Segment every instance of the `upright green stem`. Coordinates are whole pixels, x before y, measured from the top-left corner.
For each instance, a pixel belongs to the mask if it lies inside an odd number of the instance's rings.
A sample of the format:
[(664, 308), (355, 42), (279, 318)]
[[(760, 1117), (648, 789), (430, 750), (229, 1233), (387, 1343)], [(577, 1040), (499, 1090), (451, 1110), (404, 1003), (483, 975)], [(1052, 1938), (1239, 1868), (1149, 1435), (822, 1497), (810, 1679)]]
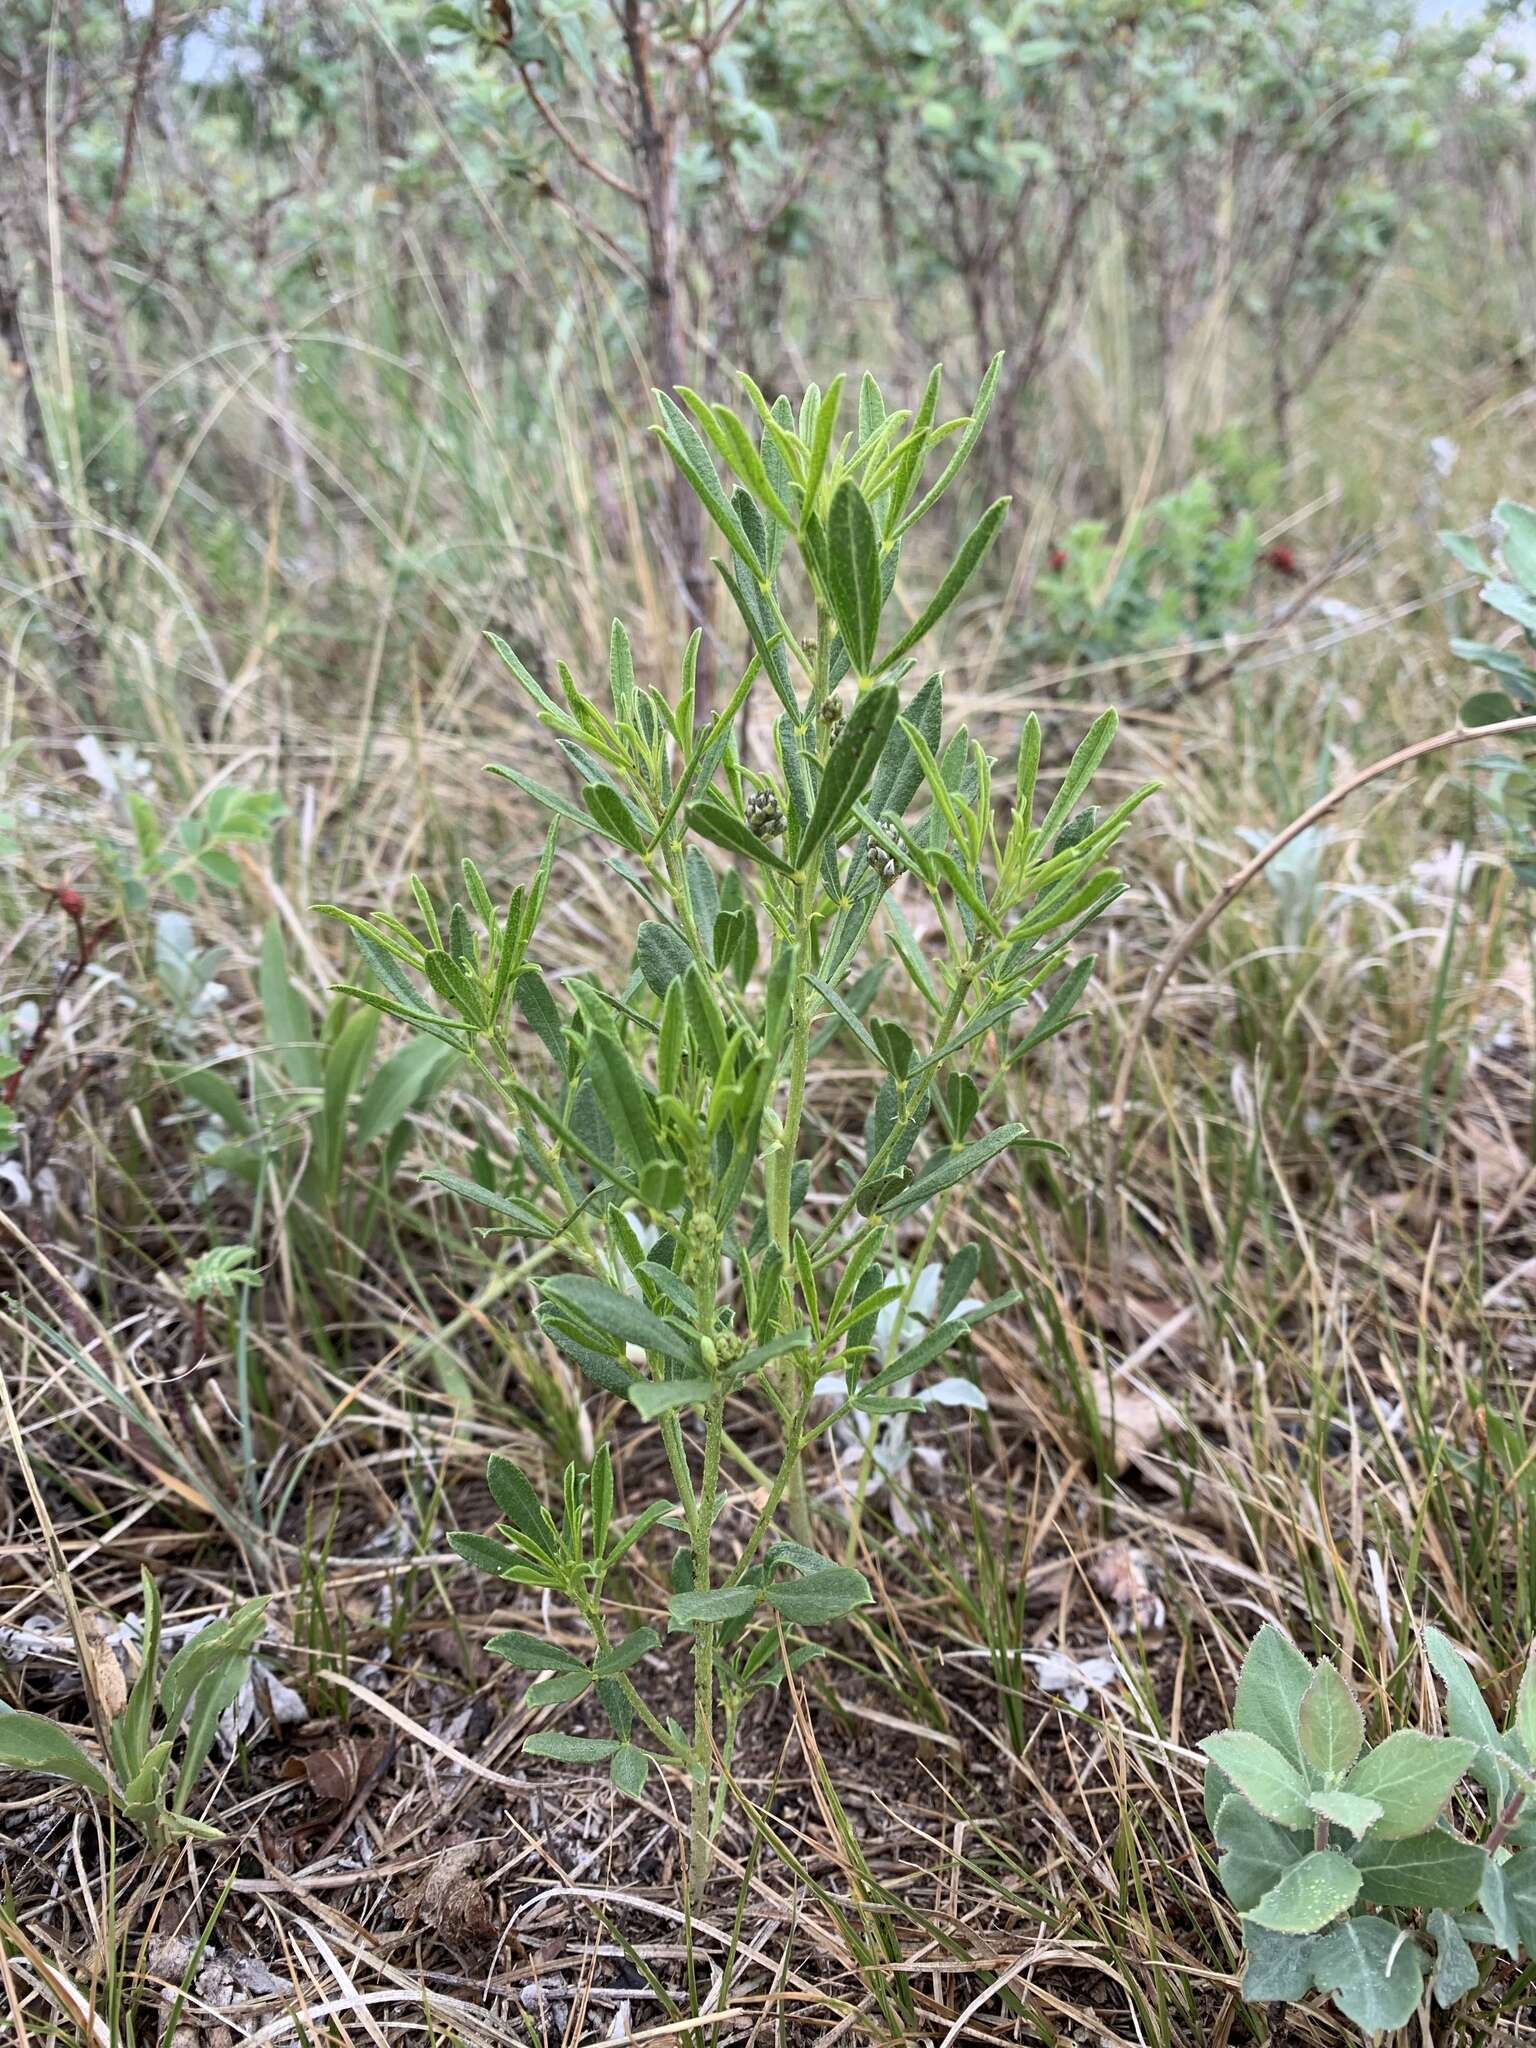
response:
[[(695, 1908), (702, 1903), (707, 1882), (712, 1845), (714, 1668), (717, 1625), (705, 1622), (696, 1629), (694, 1647), (694, 1761), (691, 1777), (689, 1844), (689, 1895)], [(706, 1414), (706, 1433), (702, 1481), (690, 1536), (696, 1590), (707, 1590), (710, 1584), (710, 1544), (721, 1457), (724, 1393), (717, 1386)]]
[[(808, 978), (812, 968), (813, 921), (816, 881), (814, 873), (802, 876), (796, 884), (794, 927), (795, 963), (792, 1005), (789, 1086), (782, 1126), (779, 1169), (771, 1189), (771, 1237), (784, 1262), (786, 1301), (791, 1295), (790, 1206), (794, 1167), (799, 1151), (809, 1057), (811, 1016)], [(812, 1527), (801, 1443), (797, 1432), (793, 1440), (785, 1438), (784, 1456), (789, 1469), (786, 1490), (790, 1527), (795, 1540), (811, 1548)], [(815, 721), (827, 694), (832, 624), (830, 616), (818, 603), (816, 649), (808, 717)], [(785, 1407), (798, 1406), (799, 1389), (786, 1390)]]

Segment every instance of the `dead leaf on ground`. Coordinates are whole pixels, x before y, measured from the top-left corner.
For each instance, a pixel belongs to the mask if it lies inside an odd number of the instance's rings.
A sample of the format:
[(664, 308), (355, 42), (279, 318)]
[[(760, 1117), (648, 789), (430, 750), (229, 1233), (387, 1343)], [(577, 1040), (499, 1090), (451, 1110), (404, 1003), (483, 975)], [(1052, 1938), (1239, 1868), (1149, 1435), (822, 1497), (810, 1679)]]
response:
[(90, 1663), (89, 1680), (90, 1686), (107, 1720), (116, 1720), (127, 1707), (128, 1685), (121, 1666), (100, 1622), (88, 1615), (83, 1620), (84, 1649)]
[(358, 1739), (349, 1737), (325, 1749), (310, 1752), (295, 1761), (316, 1798), (345, 1805), (350, 1803), (390, 1752), (389, 1739), (381, 1737)]
[(490, 1940), (496, 1932), (485, 1890), (472, 1873), (480, 1858), (482, 1844), (473, 1841), (453, 1846), (440, 1854), (425, 1878), (401, 1891), (395, 1903), (396, 1916), (407, 1924), (425, 1925), (450, 1942)]
[(1151, 1564), (1145, 1552), (1122, 1539), (1110, 1545), (1095, 1562), (1091, 1575), (1094, 1586), (1111, 1604), (1116, 1629), (1123, 1632), (1132, 1629), (1145, 1633), (1160, 1629), (1166, 1620), (1166, 1610), (1153, 1585)]
[(1181, 1430), (1184, 1421), (1175, 1405), (1148, 1384), (1094, 1370), (1086, 1382), (1098, 1419), (1099, 1431), (1112, 1459), (1113, 1471), (1118, 1477), (1159, 1449), (1165, 1436)]

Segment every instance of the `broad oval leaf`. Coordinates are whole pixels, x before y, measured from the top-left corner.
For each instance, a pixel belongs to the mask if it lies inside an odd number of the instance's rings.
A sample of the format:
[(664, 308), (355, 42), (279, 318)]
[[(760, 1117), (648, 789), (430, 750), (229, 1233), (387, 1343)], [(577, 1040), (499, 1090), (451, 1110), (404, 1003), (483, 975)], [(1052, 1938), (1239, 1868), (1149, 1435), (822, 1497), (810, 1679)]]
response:
[(1488, 1858), (1483, 1850), (1439, 1827), (1404, 1839), (1367, 1839), (1354, 1849), (1351, 1860), (1362, 1875), (1364, 1896), (1373, 1903), (1390, 1907), (1462, 1910), (1472, 1906), (1478, 1899)]
[(1361, 1890), (1361, 1875), (1349, 1859), (1333, 1850), (1317, 1850), (1306, 1856), (1284, 1875), (1280, 1881), (1247, 1915), (1250, 1920), (1277, 1933), (1314, 1934), (1347, 1911)]
[(1384, 1839), (1397, 1839), (1421, 1833), (1434, 1824), (1476, 1754), (1476, 1744), (1458, 1738), (1430, 1736), (1415, 1730), (1402, 1730), (1390, 1735), (1357, 1763), (1345, 1782), (1346, 1791), (1376, 1801), (1384, 1810), (1374, 1832)]
[(1305, 1782), (1297, 1768), (1271, 1744), (1256, 1735), (1241, 1731), (1224, 1731), (1205, 1738), (1198, 1746), (1259, 1813), (1285, 1827), (1306, 1828), (1313, 1821)]
[(1319, 1989), (1332, 1993), (1341, 2011), (1367, 2033), (1377, 2033), (1408, 2024), (1423, 1993), (1423, 1955), (1412, 1935), (1380, 1916), (1357, 1916), (1318, 1939), (1312, 1953), (1313, 1980)]
[(1309, 1853), (1313, 1844), (1305, 1833), (1286, 1829), (1265, 1818), (1242, 1796), (1229, 1792), (1222, 1801), (1213, 1829), (1217, 1843), (1225, 1852), (1218, 1867), (1218, 1878), (1229, 1899), (1239, 1912), (1248, 1912), (1278, 1884), (1283, 1877)]

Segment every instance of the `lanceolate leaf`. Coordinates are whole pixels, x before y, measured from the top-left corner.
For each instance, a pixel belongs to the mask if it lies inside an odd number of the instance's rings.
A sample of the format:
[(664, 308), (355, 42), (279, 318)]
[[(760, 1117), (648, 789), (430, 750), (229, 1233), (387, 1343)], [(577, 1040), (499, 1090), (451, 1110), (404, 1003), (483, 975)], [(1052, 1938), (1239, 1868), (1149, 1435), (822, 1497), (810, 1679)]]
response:
[(759, 1592), (751, 1587), (715, 1589), (674, 1595), (669, 1604), (669, 1616), (672, 1627), (685, 1629), (742, 1618), (751, 1613), (758, 1603)]
[(879, 540), (873, 516), (857, 485), (845, 478), (834, 495), (826, 524), (828, 597), (852, 665), (860, 676), (868, 673), (873, 663), (882, 602)]
[(554, 1237), (561, 1226), (544, 1216), (530, 1204), (518, 1198), (505, 1196), (446, 1169), (432, 1167), (422, 1175), (423, 1180), (436, 1184), (485, 1209), (501, 1220), (500, 1227), (528, 1236), (546, 1239)]
[(936, 1158), (895, 1197), (884, 1205), (882, 1212), (897, 1220), (910, 1214), (950, 1187), (971, 1178), (1003, 1151), (1020, 1146), (1039, 1146), (1042, 1141), (1033, 1139), (1025, 1126), (1015, 1123), (1001, 1126), (986, 1137)]
[(763, 1595), (765, 1601), (791, 1622), (814, 1626), (827, 1624), (860, 1607), (871, 1603), (873, 1596), (864, 1574), (853, 1567), (831, 1566), (766, 1588)]
[(519, 1669), (534, 1672), (553, 1671), (584, 1672), (585, 1668), (579, 1659), (561, 1646), (544, 1637), (535, 1636), (524, 1631), (512, 1630), (494, 1635), (486, 1641), (485, 1649)]
[(899, 697), (894, 685), (876, 685), (863, 693), (846, 720), (826, 766), (811, 818), (796, 849), (800, 868), (807, 869), (823, 841), (836, 830), (873, 775), (897, 715)]
[(694, 1337), (660, 1318), (642, 1302), (597, 1279), (581, 1275), (559, 1275), (542, 1281), (542, 1293), (570, 1308), (604, 1334), (647, 1351), (655, 1352), (683, 1365), (697, 1367), (698, 1361)]
[(32, 1713), (7, 1709), (0, 1712), (0, 1765), (13, 1770), (34, 1772), (79, 1784), (103, 1800), (108, 1796), (108, 1782), (102, 1771), (68, 1733), (43, 1717)]
[(621, 1745), (614, 1739), (581, 1737), (554, 1731), (543, 1731), (529, 1738), (524, 1745), (525, 1754), (573, 1763), (599, 1763), (609, 1760)]
[(882, 670), (896, 663), (927, 634), (954, 605), (986, 555), (1007, 512), (1011, 499), (1001, 498), (985, 511), (963, 544), (935, 595), (915, 622), (887, 653), (881, 663)]
[(787, 876), (793, 875), (795, 871), (791, 863), (761, 839), (757, 838), (737, 815), (716, 799), (707, 797), (691, 805), (686, 814), (688, 824), (703, 837)]
[(660, 1381), (635, 1380), (627, 1389), (628, 1397), (634, 1407), (648, 1420), (687, 1407), (706, 1407), (714, 1395), (714, 1386), (708, 1379), (680, 1379)]

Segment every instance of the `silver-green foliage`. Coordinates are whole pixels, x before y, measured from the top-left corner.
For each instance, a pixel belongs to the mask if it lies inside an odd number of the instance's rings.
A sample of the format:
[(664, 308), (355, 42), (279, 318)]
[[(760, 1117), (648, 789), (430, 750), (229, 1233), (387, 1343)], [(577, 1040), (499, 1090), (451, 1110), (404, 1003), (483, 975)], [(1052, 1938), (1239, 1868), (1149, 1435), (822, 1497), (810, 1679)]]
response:
[[(1237, 1685), (1233, 1729), (1206, 1738), (1205, 1809), (1222, 1854), (1217, 1876), (1242, 1918), (1248, 1957), (1242, 1991), (1255, 2002), (1294, 2001), (1324, 1991), (1347, 2017), (1370, 2033), (1407, 2025), (1429, 1989), (1437, 2007), (1450, 2007), (1477, 1988), (1483, 1975), (1477, 1952), (1500, 1948), (1516, 1961), (1536, 1954), (1536, 1808), (1526, 1815), (1526, 1799), (1536, 1791), (1536, 1651), (1528, 1664), (1509, 1726), (1500, 1733), (1462, 1654), (1435, 1628), (1425, 1630), (1424, 1651), (1444, 1687), (1448, 1736), (1400, 1728), (1368, 1747), (1361, 1707), (1332, 1663), (1311, 1664), (1275, 1627), (1264, 1626), (1250, 1648)], [(1464, 1793), (1468, 1774), (1485, 1794), (1480, 1805)]]
[(157, 1849), (183, 1836), (218, 1840), (219, 1830), (186, 1811), (197, 1780), (210, 1753), (221, 1715), (236, 1699), (249, 1673), (253, 1651), (264, 1625), (268, 1599), (252, 1599), (192, 1635), (161, 1669), (162, 1610), (156, 1585), (146, 1570), (142, 1576), (144, 1627), (139, 1669), (122, 1709), (108, 1722), (109, 1763), (103, 1768), (67, 1730), (32, 1712), (0, 1710), (0, 1767), (43, 1774), (78, 1784), (117, 1811)]
[[(1526, 649), (1536, 649), (1536, 509), (1508, 498), (1494, 506), (1490, 521), (1497, 539), (1497, 562), (1490, 565), (1472, 534), (1443, 533), (1440, 538), (1459, 563), (1483, 579), (1478, 593), (1483, 603), (1519, 628)], [(1536, 666), (1508, 641), (1508, 632), (1498, 641), (1452, 638), (1452, 652), (1494, 678), (1464, 702), (1461, 713), (1463, 724), (1482, 728), (1536, 713)], [(1490, 800), (1510, 846), (1512, 871), (1526, 886), (1536, 886), (1536, 750), (1513, 741), (1483, 764), (1491, 771)]]
[[(539, 867), (499, 915), (480, 871), (465, 863), (466, 901), (441, 912), (417, 884), (419, 927), (330, 907), (356, 934), (373, 981), (348, 993), (458, 1048), (511, 1114), (517, 1155), (494, 1186), (440, 1168), (428, 1177), (487, 1215), (487, 1229), (540, 1247), (537, 1322), (556, 1350), (660, 1432), (676, 1496), (618, 1527), (609, 1454), (566, 1472), (559, 1522), (510, 1464), (491, 1461), (501, 1533), (453, 1539), (466, 1560), (513, 1583), (553, 1590), (591, 1630), (587, 1654), (516, 1632), (492, 1646), (540, 1679), (534, 1704), (570, 1703), (593, 1688), (610, 1734), (535, 1736), (536, 1753), (608, 1765), (619, 1788), (638, 1792), (654, 1760), (684, 1767), (696, 1784), (692, 1875), (700, 1882), (720, 1805), (710, 1787), (744, 1699), (814, 1653), (797, 1631), (835, 1621), (871, 1598), (862, 1573), (814, 1549), (802, 1466), (808, 1448), (847, 1417), (913, 1409), (910, 1380), (1003, 1304), (968, 1300), (981, 1261), (970, 1245), (947, 1264), (927, 1330), (887, 1363), (874, 1348), (879, 1311), (897, 1302), (895, 1232), (925, 1234), (918, 1271), (948, 1206), (1004, 1153), (1045, 1143), (1005, 1111), (1004, 1078), (1020, 1059), (1071, 1022), (1092, 961), (1071, 961), (1072, 940), (1122, 887), (1106, 858), (1144, 791), (1101, 813), (1086, 800), (1116, 723), (1108, 712), (1092, 726), (1042, 816), (1035, 805), (1042, 732), (1025, 723), (1005, 804), (994, 800), (994, 760), (964, 730), (944, 735), (942, 677), (912, 678), (917, 645), (970, 585), (1007, 507), (984, 511), (933, 590), (899, 611), (892, 597), (904, 538), (953, 483), (976, 442), (997, 377), (994, 364), (970, 413), (942, 422), (936, 370), (913, 412), (889, 410), (872, 378), (846, 406), (843, 381), (769, 404), (747, 379), (747, 418), (688, 393), (658, 397), (660, 438), (725, 543), (716, 565), (744, 629), (744, 666), (714, 717), (696, 716), (697, 635), (687, 648), (675, 698), (640, 678), (622, 625), (613, 626), (604, 703), (560, 665), (557, 697), (496, 643), (575, 776), (570, 796), (513, 767), (496, 769), (553, 819)], [(560, 836), (602, 852), (637, 913), (629, 968), (550, 981), (538, 941)], [(611, 1627), (626, 1595), (614, 1565), (657, 1523), (677, 1535), (668, 1623), (695, 1641), (693, 1727), (652, 1713), (639, 1686), (655, 1630)], [(803, 1156), (807, 1095), (823, 1055), (871, 1072), (864, 1143)], [(753, 1404), (783, 1447), (766, 1469), (726, 1432), (727, 1405)], [(734, 1465), (761, 1491), (726, 1560), (716, 1531)], [(748, 765), (737, 744), (744, 714), (762, 697), (773, 722), (773, 765)], [(920, 939), (889, 885), (909, 875), (942, 938)], [(829, 1374), (842, 1392), (815, 1405)]]

